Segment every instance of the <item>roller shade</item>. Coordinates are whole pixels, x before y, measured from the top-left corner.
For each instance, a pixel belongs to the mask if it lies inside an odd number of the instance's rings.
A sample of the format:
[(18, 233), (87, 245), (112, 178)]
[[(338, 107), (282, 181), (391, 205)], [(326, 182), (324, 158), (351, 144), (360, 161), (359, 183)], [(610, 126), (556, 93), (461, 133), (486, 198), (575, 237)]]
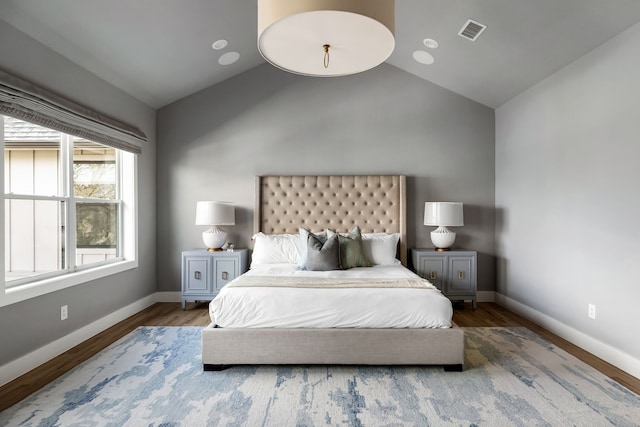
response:
[(146, 135), (135, 127), (99, 113), (49, 91), (4, 71), (0, 69), (0, 114), (11, 116), (16, 118), (119, 149), (134, 153), (140, 153), (142, 146), (147, 140)]

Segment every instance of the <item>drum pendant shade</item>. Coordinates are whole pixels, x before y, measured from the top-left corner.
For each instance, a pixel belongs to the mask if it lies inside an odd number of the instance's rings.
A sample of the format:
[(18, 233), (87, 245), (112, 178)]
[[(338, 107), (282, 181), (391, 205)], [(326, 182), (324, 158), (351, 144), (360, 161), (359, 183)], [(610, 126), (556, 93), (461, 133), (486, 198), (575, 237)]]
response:
[(289, 72), (303, 75), (324, 77), (348, 75), (362, 72), (375, 67), (385, 61), (392, 53), (395, 45), (394, 32), (395, 0), (258, 0), (258, 48), (263, 57), (275, 66)]

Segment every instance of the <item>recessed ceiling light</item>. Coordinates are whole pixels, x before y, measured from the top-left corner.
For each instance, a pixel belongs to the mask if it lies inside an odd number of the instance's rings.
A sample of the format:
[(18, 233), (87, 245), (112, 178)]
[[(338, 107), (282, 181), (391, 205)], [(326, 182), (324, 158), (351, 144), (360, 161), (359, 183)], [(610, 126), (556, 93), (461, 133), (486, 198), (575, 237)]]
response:
[(218, 61), (220, 65), (229, 65), (234, 63), (239, 59), (240, 55), (238, 52), (237, 52), (231, 51), (233, 52), (228, 52), (220, 56), (220, 57)]
[(433, 49), (437, 48), (439, 46), (438, 42), (433, 39), (427, 38), (423, 40), (423, 44), (428, 48)]
[(425, 65), (429, 65), (434, 63), (435, 61), (434, 57), (429, 53), (425, 51), (418, 50), (413, 52), (413, 58), (418, 62)]
[(220, 50), (225, 48), (228, 44), (227, 40), (221, 39), (214, 42), (213, 41), (212, 48), (215, 50)]

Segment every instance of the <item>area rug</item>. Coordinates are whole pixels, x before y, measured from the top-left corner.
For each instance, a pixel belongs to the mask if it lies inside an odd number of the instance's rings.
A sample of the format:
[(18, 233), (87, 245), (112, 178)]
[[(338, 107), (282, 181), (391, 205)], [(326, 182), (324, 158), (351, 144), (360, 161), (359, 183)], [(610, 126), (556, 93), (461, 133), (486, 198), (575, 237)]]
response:
[(147, 426), (156, 427), (193, 426), (576, 426), (636, 426), (640, 424), (640, 397), (525, 328), (465, 328), (466, 358), (464, 372), (445, 372), (439, 367), (345, 367), (341, 366), (237, 367), (218, 372), (203, 372), (200, 359), (200, 327), (141, 327), (41, 390), (0, 414), (0, 426)]

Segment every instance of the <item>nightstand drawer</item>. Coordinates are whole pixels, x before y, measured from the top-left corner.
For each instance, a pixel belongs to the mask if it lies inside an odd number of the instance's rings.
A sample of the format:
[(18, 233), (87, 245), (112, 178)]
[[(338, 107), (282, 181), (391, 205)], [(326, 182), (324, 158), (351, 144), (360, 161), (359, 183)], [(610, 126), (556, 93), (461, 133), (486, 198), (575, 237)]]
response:
[(419, 266), (416, 266), (416, 272), (422, 277), (426, 279), (431, 283), (437, 287), (442, 291), (443, 289), (443, 281), (445, 269), (445, 260), (443, 259), (421, 258), (419, 262)]
[(182, 256), (182, 308), (186, 308), (186, 301), (211, 301), (225, 285), (247, 270), (248, 249), (238, 249), (231, 252), (223, 251), (210, 252), (202, 248), (202, 250), (183, 251)]
[(453, 300), (471, 300), (475, 309), (477, 302), (477, 253), (473, 251), (436, 251), (432, 249), (411, 249), (411, 255), (414, 269), (417, 274), (428, 280), (441, 290), (443, 294)]
[(239, 270), (240, 270), (237, 259), (227, 259), (219, 258), (214, 260), (215, 267), (214, 268), (216, 274), (214, 282), (214, 287), (215, 291), (219, 291), (222, 287), (234, 279), (239, 275)]
[(210, 292), (212, 291), (210, 276), (211, 262), (210, 258), (204, 257), (186, 257), (184, 261), (185, 267), (184, 277), (183, 278), (184, 282), (183, 293), (187, 295), (193, 293), (199, 294), (205, 292)]
[(475, 289), (473, 288), (472, 265), (472, 259), (468, 258), (451, 258), (450, 261), (451, 269), (451, 273), (448, 291), (449, 294), (464, 294), (475, 293)]

